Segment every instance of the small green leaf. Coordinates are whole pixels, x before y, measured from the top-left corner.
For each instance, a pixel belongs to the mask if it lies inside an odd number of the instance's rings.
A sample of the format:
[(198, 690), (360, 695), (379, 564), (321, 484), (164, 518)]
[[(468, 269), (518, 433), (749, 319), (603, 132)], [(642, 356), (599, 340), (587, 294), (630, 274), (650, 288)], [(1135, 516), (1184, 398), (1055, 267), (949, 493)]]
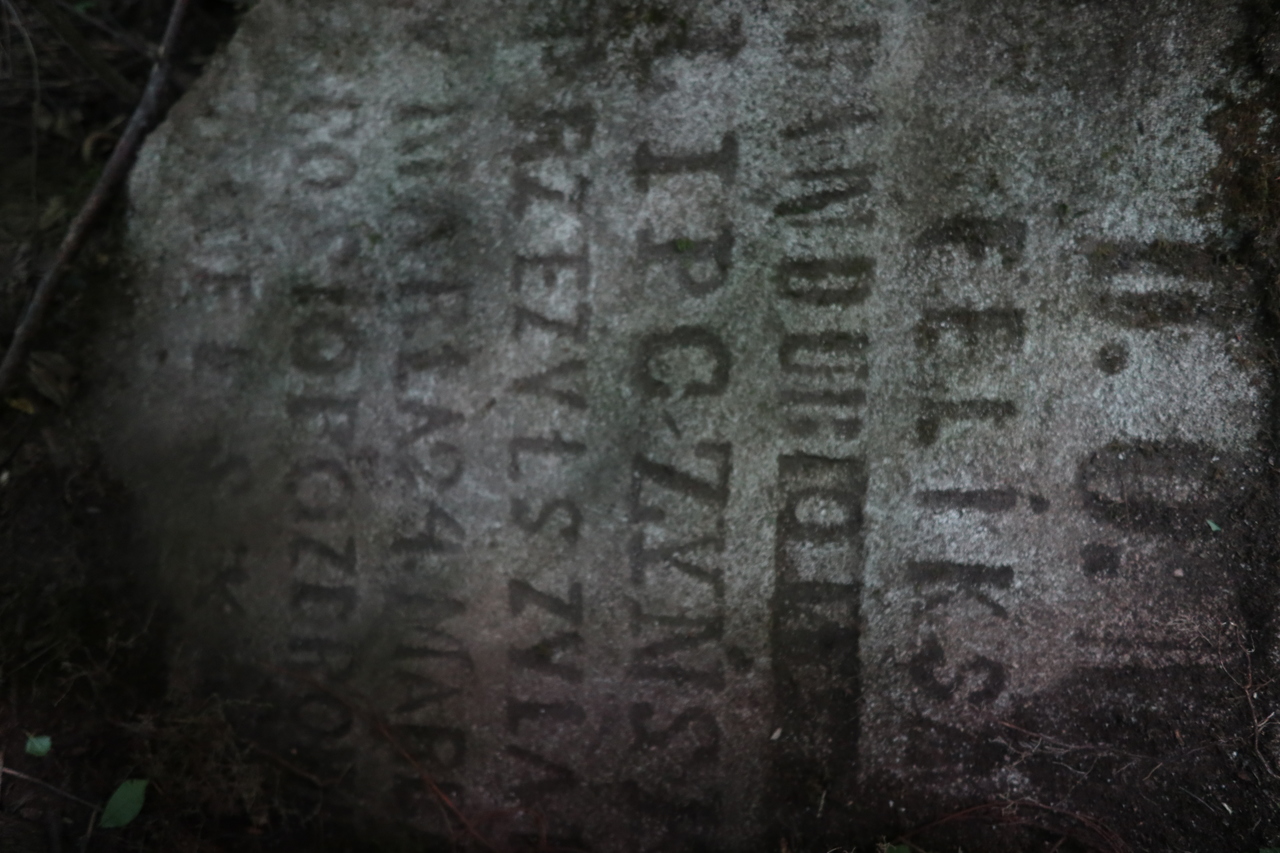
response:
[(105, 806), (98, 826), (104, 828), (118, 828), (129, 824), (141, 811), (145, 798), (145, 790), (149, 780), (142, 779), (131, 779), (121, 783)]
[(37, 757), (44, 757), (50, 752), (52, 744), (50, 736), (42, 736), (28, 735), (25, 748), (27, 754)]
[(676, 252), (682, 253), (690, 251), (694, 248), (694, 243), (691, 239), (685, 238), (679, 238), (674, 241), (674, 247)]
[(1212, 532), (1220, 532), (1222, 528), (1212, 520), (1207, 520), (1207, 523)]

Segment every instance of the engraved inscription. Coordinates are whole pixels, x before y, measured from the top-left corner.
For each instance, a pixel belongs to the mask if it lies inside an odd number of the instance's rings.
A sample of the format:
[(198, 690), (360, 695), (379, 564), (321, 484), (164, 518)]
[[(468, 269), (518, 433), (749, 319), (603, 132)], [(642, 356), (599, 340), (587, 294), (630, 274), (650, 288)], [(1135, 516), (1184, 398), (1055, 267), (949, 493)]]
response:
[[(1095, 786), (1166, 796), (1208, 752), (1129, 733), (1142, 719), (1219, 718), (1221, 655), (1204, 642), (1222, 624), (1261, 624), (1272, 583), (1249, 562), (1265, 554), (1267, 365), (1250, 274), (1221, 260), (1240, 243), (1190, 207), (1217, 151), (1205, 129), (1235, 13), (1092, 6), (1048, 16), (949, 0), (914, 5), (780, 0), (766, 4), (552, 0), (497, 4), (379, 0), (379, 14), (356, 18), (319, 3), (256, 8), (224, 59), (140, 155), (133, 200), (140, 286), (128, 333), (109, 345), (120, 438), (111, 462), (140, 490), (192, 659), (265, 661), (261, 744), (326, 784), (320, 793), (437, 842), (516, 850), (669, 851), (829, 848), (905, 841), (969, 847), (1088, 841), (1072, 816), (1113, 809)], [(929, 821), (999, 799), (1053, 805), (1041, 825)], [(1107, 773), (1083, 772), (1083, 752), (1025, 751), (1000, 721), (1082, 745)], [(1124, 64), (1080, 34), (1126, 32), (1145, 65)]]

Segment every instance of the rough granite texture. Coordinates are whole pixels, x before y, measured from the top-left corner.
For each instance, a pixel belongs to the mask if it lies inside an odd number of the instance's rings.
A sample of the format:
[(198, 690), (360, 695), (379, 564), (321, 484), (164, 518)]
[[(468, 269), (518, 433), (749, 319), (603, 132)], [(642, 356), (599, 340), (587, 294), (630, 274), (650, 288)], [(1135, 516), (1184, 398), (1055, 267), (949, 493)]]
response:
[[(1213, 225), (1193, 212), (1218, 151), (1203, 127), (1210, 85), (1229, 85), (1220, 57), (1239, 28), (1227, 3), (1206, 2), (1083, 3), (737, 0), (696, 3), (260, 0), (230, 45), (148, 141), (132, 180), (130, 237), (138, 262), (135, 308), (103, 352), (116, 380), (101, 404), (111, 459), (146, 501), (165, 593), (183, 617), (182, 672), (259, 663), (299, 672), (369, 701), (465, 811), (544, 814), (555, 837), (595, 850), (755, 849), (781, 832), (834, 841), (892, 786), (949, 801), (1038, 792), (1016, 763), (979, 761), (991, 722), (1108, 673), (1176, 673), (1192, 681), (1216, 662), (1203, 638), (1237, 617), (1233, 522), (1259, 483), (1267, 389), (1246, 281), (1203, 251)], [(367, 723), (305, 680), (270, 676), (283, 712), (259, 723), (323, 777), (354, 764), (344, 782), (396, 816), (440, 833), (440, 814), (413, 771)]]

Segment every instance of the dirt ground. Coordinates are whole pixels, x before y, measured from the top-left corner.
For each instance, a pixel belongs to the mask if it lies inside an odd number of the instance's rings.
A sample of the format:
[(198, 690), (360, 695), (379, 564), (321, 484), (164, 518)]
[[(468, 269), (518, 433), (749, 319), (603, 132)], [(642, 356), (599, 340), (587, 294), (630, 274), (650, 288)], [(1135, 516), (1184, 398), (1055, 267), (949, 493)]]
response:
[[(270, 757), (234, 734), (226, 718), (231, 710), (215, 696), (176, 695), (166, 674), (166, 616), (148, 593), (145, 550), (140, 545), (131, 498), (103, 472), (76, 407), (86, 348), (102, 300), (118, 298), (124, 283), (118, 252), (124, 209), (118, 198), (70, 269), (26, 374), (0, 405), (0, 767), (0, 849), (7, 851), (198, 851), (280, 849), (362, 849), (327, 836), (321, 798), (279, 758)], [(0, 0), (0, 326), (6, 339), (69, 223), (99, 174), (134, 105), (68, 47), (35, 3)], [(168, 0), (91, 0), (51, 4), (128, 87), (142, 91), (169, 12)], [(229, 37), (244, 6), (231, 0), (197, 0), (190, 9), (169, 99), (194, 80), (211, 52)], [(121, 781), (132, 777), (151, 780), (143, 815), (122, 829), (93, 828), (91, 804), (101, 805)], [(50, 735), (53, 749), (43, 758), (25, 754), (28, 735)]]
[[(0, 768), (0, 849), (19, 851), (196, 851), (436, 849), (425, 838), (380, 838), (360, 825), (359, 802), (249, 739), (229, 721), (253, 714), (213, 696), (178, 688), (168, 680), (167, 614), (149, 593), (147, 552), (131, 498), (103, 469), (79, 409), (87, 348), (103, 305), (120, 298), (129, 278), (120, 253), (124, 206), (117, 200), (69, 271), (21, 382), (0, 401)], [(1017, 755), (1059, 795), (1053, 803), (978, 803), (935, 809), (937, 824), (913, 827), (878, 821), (855, 843), (870, 851), (877, 837), (920, 851), (1003, 849), (1074, 851), (1252, 850), (1280, 844), (1280, 774), (1274, 745), (1280, 732), (1264, 711), (1280, 702), (1268, 661), (1276, 661), (1275, 543), (1268, 540), (1243, 557), (1263, 568), (1240, 589), (1247, 625), (1225, 626), (1219, 638), (1237, 665), (1218, 673), (1164, 672), (1160, 684), (1119, 671), (1063, 687), (1060, 704), (1025, 708), (1007, 731), (992, 732), (992, 762)], [(133, 105), (115, 83), (89, 67), (52, 28), (39, 6), (53, 6), (127, 86), (142, 89), (167, 15), (169, 0), (0, 0), (0, 340), (6, 340), (67, 225), (92, 185)], [(1204, 215), (1222, 217), (1230, 238), (1214, 248), (1222, 262), (1248, 271), (1265, 308), (1258, 320), (1267, 338), (1280, 344), (1280, 128), (1280, 3), (1257, 2), (1248, 6), (1255, 22), (1231, 59), (1257, 82), (1246, 96), (1216, 93), (1221, 106), (1210, 122), (1223, 150)], [(169, 95), (192, 83), (212, 51), (230, 36), (247, 3), (240, 0), (195, 0)], [(1121, 696), (1128, 708), (1159, 704), (1149, 694), (1185, 690), (1231, 713), (1174, 720), (1090, 719), (1103, 694)], [(120, 781), (133, 777), (151, 780), (142, 816), (123, 829), (96, 829), (90, 804), (102, 804)], [(28, 735), (49, 735), (54, 746), (45, 758), (25, 754)], [(1099, 796), (1100, 786), (1079, 784), (1089, 775), (1112, 779), (1119, 796)], [(1228, 822), (1207, 801), (1211, 791), (1233, 811)], [(939, 750), (956, 749), (945, 731), (936, 733)], [(1256, 518), (1260, 529), (1276, 529), (1279, 518)], [(1071, 741), (1038, 734), (1073, 730)]]

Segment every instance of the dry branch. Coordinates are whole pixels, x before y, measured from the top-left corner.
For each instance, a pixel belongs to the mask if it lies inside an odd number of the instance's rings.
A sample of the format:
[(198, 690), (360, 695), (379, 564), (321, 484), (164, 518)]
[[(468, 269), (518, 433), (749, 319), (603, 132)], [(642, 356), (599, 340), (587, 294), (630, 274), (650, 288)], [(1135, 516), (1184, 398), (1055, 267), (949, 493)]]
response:
[(168, 22), (157, 62), (154, 66), (144, 92), (98, 181), (69, 227), (52, 264), (42, 277), (0, 365), (0, 394), (11, 384), (47, 309), (63, 271), (83, 243), (91, 227), (115, 188), (125, 177), (137, 151), (157, 112), (163, 90), (171, 69), (172, 55), (189, 0), (175, 0)]
[(73, 795), (39, 779), (7, 767), (0, 767), (0, 776), (7, 775), (44, 788), (65, 798), (85, 806), (96, 812), (102, 808), (101, 806)]

